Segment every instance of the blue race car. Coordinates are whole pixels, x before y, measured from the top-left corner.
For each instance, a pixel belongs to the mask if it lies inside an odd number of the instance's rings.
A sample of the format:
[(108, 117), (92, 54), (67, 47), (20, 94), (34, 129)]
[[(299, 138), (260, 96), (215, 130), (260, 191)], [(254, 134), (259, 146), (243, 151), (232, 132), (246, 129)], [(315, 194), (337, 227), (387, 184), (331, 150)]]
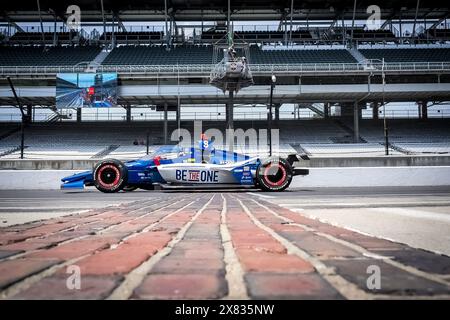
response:
[(287, 188), (295, 175), (309, 175), (309, 170), (305, 168), (295, 168), (293, 163), (299, 161), (299, 157), (305, 160), (309, 160), (308, 156), (293, 154), (286, 158), (272, 157), (264, 159), (213, 148), (211, 142), (207, 140), (201, 140), (198, 147), (162, 146), (152, 153), (142, 158), (124, 163), (115, 159), (106, 159), (97, 163), (92, 171), (87, 171), (63, 178), (61, 189), (85, 188), (83, 186), (95, 186), (98, 190), (108, 193), (117, 192), (121, 190), (130, 191), (140, 188), (152, 191), (156, 185), (165, 186), (195, 186), (199, 187), (216, 186), (244, 186), (257, 187), (264, 191), (281, 191)]

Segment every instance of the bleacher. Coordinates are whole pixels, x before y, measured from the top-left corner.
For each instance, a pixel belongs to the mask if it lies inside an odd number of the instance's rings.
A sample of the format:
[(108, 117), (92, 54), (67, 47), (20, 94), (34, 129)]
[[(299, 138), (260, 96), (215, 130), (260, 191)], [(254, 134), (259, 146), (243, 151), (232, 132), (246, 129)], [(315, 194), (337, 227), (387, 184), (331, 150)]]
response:
[[(213, 59), (213, 48), (210, 46), (187, 46), (175, 47), (168, 51), (165, 47), (157, 46), (120, 46), (112, 51), (102, 63), (104, 65), (166, 65), (189, 64), (211, 64)], [(355, 63), (356, 61), (348, 51), (343, 49), (332, 49), (326, 50), (312, 49), (298, 50), (300, 49), (278, 50), (263, 50), (256, 46), (250, 46), (250, 64), (280, 64), (335, 63)], [(223, 58), (219, 55), (219, 59)]]
[[(25, 144), (25, 159), (95, 159), (109, 157), (124, 159), (138, 158), (146, 154), (146, 136), (149, 131), (150, 151), (156, 148), (163, 143), (162, 123), (152, 123), (152, 125), (106, 124), (68, 124), (32, 125), (26, 129)], [(312, 156), (327, 157), (334, 156), (339, 157), (382, 156), (384, 151), (383, 121), (361, 120), (360, 127), (360, 135), (364, 142), (358, 143), (353, 143), (353, 133), (334, 120), (322, 120), (284, 121), (280, 129), (280, 150), (285, 153), (305, 151)], [(450, 123), (446, 120), (413, 121), (409, 120), (388, 120), (389, 131), (390, 153), (394, 155), (417, 154), (450, 154)], [(0, 140), (0, 159), (18, 159), (20, 155), (18, 147), (20, 143), (20, 132), (16, 133)], [(250, 128), (258, 129), (268, 129), (265, 122), (241, 121), (238, 127), (246, 130)], [(202, 125), (205, 131), (209, 128), (223, 128), (223, 122), (207, 122)], [(237, 146), (235, 150), (251, 154), (257, 152), (256, 146), (245, 147)], [(181, 126), (193, 133), (193, 122), (186, 122)], [(169, 135), (175, 128), (175, 124), (169, 123)], [(351, 121), (345, 126), (352, 128)], [(264, 148), (260, 148), (258, 152), (263, 152)]]
[[(443, 149), (450, 150), (450, 123), (446, 120), (423, 121), (403, 120), (397, 120), (391, 119), (388, 121), (389, 137), (389, 142), (402, 149), (407, 153), (411, 147), (411, 152), (430, 152), (439, 153)], [(384, 143), (383, 121), (378, 121), (362, 120), (360, 124), (360, 136), (369, 143)]]
[[(369, 41), (367, 42), (378, 41), (394, 41), (396, 38), (394, 34), (389, 30), (370, 30), (358, 29), (354, 29), (353, 32), (353, 39), (354, 39), (360, 42)], [(352, 31), (351, 30), (347, 30), (347, 34), (349, 37), (352, 33)]]
[(293, 144), (300, 143), (313, 143), (328, 144), (340, 139), (344, 138), (349, 135), (343, 128), (336, 124), (336, 122), (331, 120), (309, 120), (300, 122), (296, 125), (291, 123), (288, 127), (283, 127), (284, 130), (280, 130), (280, 139), (285, 143), (289, 143)]
[[(160, 65), (213, 64), (213, 47), (205, 45), (193, 46), (179, 46), (169, 49), (163, 46), (120, 46), (114, 49), (103, 61), (102, 65)], [(100, 47), (88, 46), (62, 46), (54, 47), (32, 46), (0, 46), (0, 66), (66, 66), (75, 65), (81, 62), (91, 62), (100, 51)], [(263, 49), (253, 44), (250, 48), (250, 64), (303, 64), (336, 63), (356, 63), (355, 59), (346, 49), (276, 49)], [(358, 50), (368, 59), (380, 59), (384, 58), (386, 62), (450, 62), (450, 48), (392, 48), (388, 49), (374, 48), (363, 48)], [(220, 53), (217, 58), (222, 59)]]
[(53, 47), (31, 46), (11, 46), (7, 47), (0, 47), (0, 66), (70, 66), (75, 65), (81, 62), (89, 62), (93, 60), (102, 49), (98, 47), (83, 46), (71, 47)]
[[(113, 146), (113, 155), (117, 155), (121, 158), (133, 158), (141, 156), (145, 154), (146, 148), (145, 144), (147, 131), (150, 130), (151, 138), (150, 142), (153, 146), (160, 141), (161, 131), (161, 125), (152, 129), (140, 127), (107, 125), (103, 126), (96, 125), (92, 126), (62, 126), (54, 124), (41, 126), (37, 125), (27, 128), (25, 141), (26, 159), (87, 159), (92, 158)], [(0, 150), (11, 150), (20, 146), (20, 133), (17, 133), (0, 140)], [(16, 151), (0, 158), (2, 159), (17, 159), (20, 153), (18, 149)]]
[[(40, 44), (43, 42), (46, 44), (53, 44), (55, 35), (53, 32), (43, 32), (45, 33), (37, 32), (17, 32), (9, 38), (9, 42), (12, 44), (28, 45), (33, 43)], [(80, 38), (79, 34), (75, 32), (56, 32), (56, 44), (68, 44), (74, 41), (78, 41)]]
[(212, 48), (203, 46), (179, 47), (168, 50), (164, 47), (160, 46), (151, 47), (145, 46), (121, 46), (114, 49), (105, 59), (102, 64), (105, 65), (166, 65), (189, 64), (212, 64)]
[(161, 31), (141, 31), (137, 32), (129, 31), (123, 31), (121, 32), (116, 32), (113, 34), (112, 32), (107, 32), (102, 34), (99, 39), (102, 41), (106, 39), (110, 40), (114, 34), (116, 44), (141, 44), (157, 42), (161, 42), (164, 38), (164, 33)]
[(405, 48), (397, 49), (391, 48), (393, 49), (358, 49), (367, 59), (380, 59), (384, 58), (386, 62), (399, 62), (397, 63), (406, 62), (450, 62), (450, 48)]
[[(233, 33), (236, 40), (241, 40), (252, 43), (269, 43), (282, 42), (286, 40), (290, 36), (290, 32), (278, 31), (237, 31)], [(201, 37), (202, 42), (213, 42), (221, 40), (226, 38), (226, 31), (213, 31), (206, 31), (202, 32)], [(311, 33), (306, 30), (292, 30), (292, 41), (296, 42), (299, 41), (306, 41), (312, 39)]]
[(446, 40), (450, 39), (450, 29), (429, 29), (428, 32), (429, 35), (437, 39), (441, 39)]
[(279, 50), (263, 50), (252, 47), (250, 61), (253, 64), (305, 64), (328, 63), (355, 63), (356, 61), (354, 57), (345, 49), (301, 49)]

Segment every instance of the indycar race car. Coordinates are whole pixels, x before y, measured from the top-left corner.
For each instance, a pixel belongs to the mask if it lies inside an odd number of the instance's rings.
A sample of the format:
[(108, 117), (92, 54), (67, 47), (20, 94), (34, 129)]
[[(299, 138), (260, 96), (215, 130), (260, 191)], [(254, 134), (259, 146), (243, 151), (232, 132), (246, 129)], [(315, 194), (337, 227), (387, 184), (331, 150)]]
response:
[(92, 171), (87, 171), (63, 178), (61, 188), (65, 189), (82, 188), (86, 186), (95, 186), (98, 190), (108, 193), (117, 192), (121, 190), (130, 191), (140, 188), (152, 191), (157, 184), (162, 187), (179, 186), (207, 187), (212, 185), (217, 186), (242, 186), (257, 187), (264, 191), (281, 191), (287, 188), (291, 183), (293, 176), (310, 174), (308, 169), (294, 167), (294, 163), (299, 161), (299, 157), (305, 160), (310, 159), (305, 155), (292, 154), (285, 158), (271, 157), (264, 159), (213, 148), (211, 142), (207, 140), (201, 140), (198, 147), (162, 146), (150, 154), (140, 159), (126, 162), (125, 163), (115, 159), (105, 159), (97, 163)]

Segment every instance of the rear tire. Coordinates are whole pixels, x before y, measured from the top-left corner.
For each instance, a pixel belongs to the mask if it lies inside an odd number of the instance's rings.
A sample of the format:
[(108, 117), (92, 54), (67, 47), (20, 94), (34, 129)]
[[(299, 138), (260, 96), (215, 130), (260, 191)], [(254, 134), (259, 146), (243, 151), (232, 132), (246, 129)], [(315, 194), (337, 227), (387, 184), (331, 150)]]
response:
[(293, 177), (293, 171), (292, 167), (286, 159), (280, 158), (269, 158), (261, 163), (257, 170), (256, 179), (257, 185), (261, 190), (274, 192), (277, 191), (282, 191), (289, 187)]
[(94, 168), (93, 174), (94, 180), (94, 184), (97, 189), (105, 193), (110, 193), (117, 192), (124, 188), (127, 182), (128, 171), (125, 165), (120, 161), (113, 159), (108, 159), (99, 162)]

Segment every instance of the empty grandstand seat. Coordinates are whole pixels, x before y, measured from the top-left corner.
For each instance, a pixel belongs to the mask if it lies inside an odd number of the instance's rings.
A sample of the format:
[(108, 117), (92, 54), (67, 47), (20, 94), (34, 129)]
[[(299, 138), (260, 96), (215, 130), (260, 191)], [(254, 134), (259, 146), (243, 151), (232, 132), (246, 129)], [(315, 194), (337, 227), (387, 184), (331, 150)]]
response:
[(111, 39), (114, 34), (116, 44), (142, 44), (155, 42), (159, 42), (164, 39), (164, 35), (162, 31), (138, 31), (140, 32), (131, 31), (127, 32), (123, 31), (124, 32), (114, 32), (116, 33), (108, 32), (104, 33), (100, 36), (100, 40)]
[(313, 49), (301, 50), (297, 49), (289, 50), (261, 50), (257, 48), (251, 49), (251, 63), (256, 64), (305, 64), (328, 63), (355, 63), (356, 61), (354, 57), (345, 49)]
[(450, 37), (450, 29), (429, 29), (428, 32), (428, 34), (432, 37), (440, 39), (449, 39)]
[(165, 47), (131, 46), (120, 46), (113, 50), (102, 63), (104, 65), (166, 65), (189, 64), (212, 64), (212, 53), (213, 51), (211, 47), (200, 47), (196, 46), (190, 47), (177, 47), (167, 51)]
[[(450, 138), (449, 122), (446, 120), (437, 120), (424, 122), (420, 121), (389, 119), (388, 125), (389, 129), (389, 141), (392, 143), (421, 143), (428, 144), (432, 143), (449, 142)], [(360, 136), (368, 142), (381, 143), (384, 141), (383, 121), (362, 120), (360, 124)]]
[[(86, 159), (100, 156), (127, 159), (138, 158), (145, 155), (146, 149), (145, 141), (148, 132), (150, 139), (150, 152), (156, 148), (157, 141), (162, 135), (163, 123), (154, 123), (150, 126), (143, 124), (114, 124), (84, 123), (76, 124), (32, 125), (27, 128), (25, 139), (25, 157), (31, 159)], [(383, 122), (379, 120), (360, 120), (360, 136), (368, 143), (335, 143), (347, 137), (352, 138), (352, 133), (332, 119), (321, 119), (319, 120), (300, 120), (284, 121), (280, 129), (280, 152), (294, 153), (291, 147), (302, 149), (315, 156), (323, 156), (338, 155), (345, 156), (384, 155), (384, 145)], [(407, 153), (450, 153), (450, 122), (446, 119), (421, 121), (389, 119), (389, 140), (394, 149), (392, 154)], [(20, 133), (17, 132), (0, 140), (0, 159), (15, 159), (19, 158)], [(264, 121), (242, 121), (239, 126), (244, 129), (251, 128), (256, 130), (268, 128)], [(205, 131), (210, 128), (220, 128), (224, 126), (224, 122), (206, 122), (204, 126)], [(239, 145), (235, 150), (253, 153), (257, 147), (253, 145), (243, 151)], [(182, 126), (191, 132), (194, 130), (192, 122), (187, 122)], [(111, 147), (111, 152), (106, 154), (101, 153)], [(169, 131), (177, 127), (169, 125)], [(352, 128), (351, 121), (345, 125)], [(134, 145), (137, 140), (139, 145)]]
[[(37, 32), (17, 32), (8, 40), (12, 44), (20, 44), (27, 45), (35, 43), (38, 44), (42, 43), (43, 40), (45, 44), (53, 44), (55, 35), (53, 32), (43, 32), (45, 33)], [(81, 39), (80, 35), (76, 32), (56, 32), (56, 42), (60, 44), (68, 44), (73, 41), (77, 41)]]
[(81, 62), (89, 62), (93, 60), (101, 50), (99, 47), (85, 47), (81, 46), (77, 47), (36, 47), (26, 46), (20, 47), (15, 46), (11, 47), (0, 47), (0, 66), (65, 66), (77, 64)]
[(450, 48), (402, 48), (400, 49), (358, 49), (367, 59), (380, 59), (380, 60), (384, 58), (386, 62), (430, 62), (446, 62), (450, 61)]
[[(235, 38), (246, 41), (263, 42), (277, 42), (284, 41), (285, 37), (289, 38), (291, 32), (279, 31), (235, 31), (234, 34)], [(226, 38), (226, 31), (213, 31), (209, 30), (205, 31), (201, 34), (201, 39), (205, 41), (215, 41)], [(306, 30), (292, 30), (292, 41), (305, 40), (311, 40), (312, 38), (311, 33)]]
[[(353, 32), (353, 38), (359, 40), (366, 40), (370, 41), (377, 40), (393, 40), (395, 39), (395, 35), (389, 30), (370, 30), (354, 29)], [(347, 30), (347, 34), (350, 35), (352, 34), (351, 30)]]
[[(102, 64), (105, 65), (175, 65), (180, 64), (184, 65), (189, 64), (213, 64), (213, 50), (212, 46), (188, 46), (178, 47), (168, 50), (161, 46), (156, 47), (142, 46), (121, 46), (116, 48), (110, 53)], [(352, 55), (345, 49), (331, 49), (323, 50), (315, 49), (301, 50), (297, 49), (287, 50), (262, 50), (256, 46), (250, 46), (250, 64), (304, 64), (327, 63), (355, 63), (356, 61)], [(223, 58), (219, 55), (218, 59)]]

